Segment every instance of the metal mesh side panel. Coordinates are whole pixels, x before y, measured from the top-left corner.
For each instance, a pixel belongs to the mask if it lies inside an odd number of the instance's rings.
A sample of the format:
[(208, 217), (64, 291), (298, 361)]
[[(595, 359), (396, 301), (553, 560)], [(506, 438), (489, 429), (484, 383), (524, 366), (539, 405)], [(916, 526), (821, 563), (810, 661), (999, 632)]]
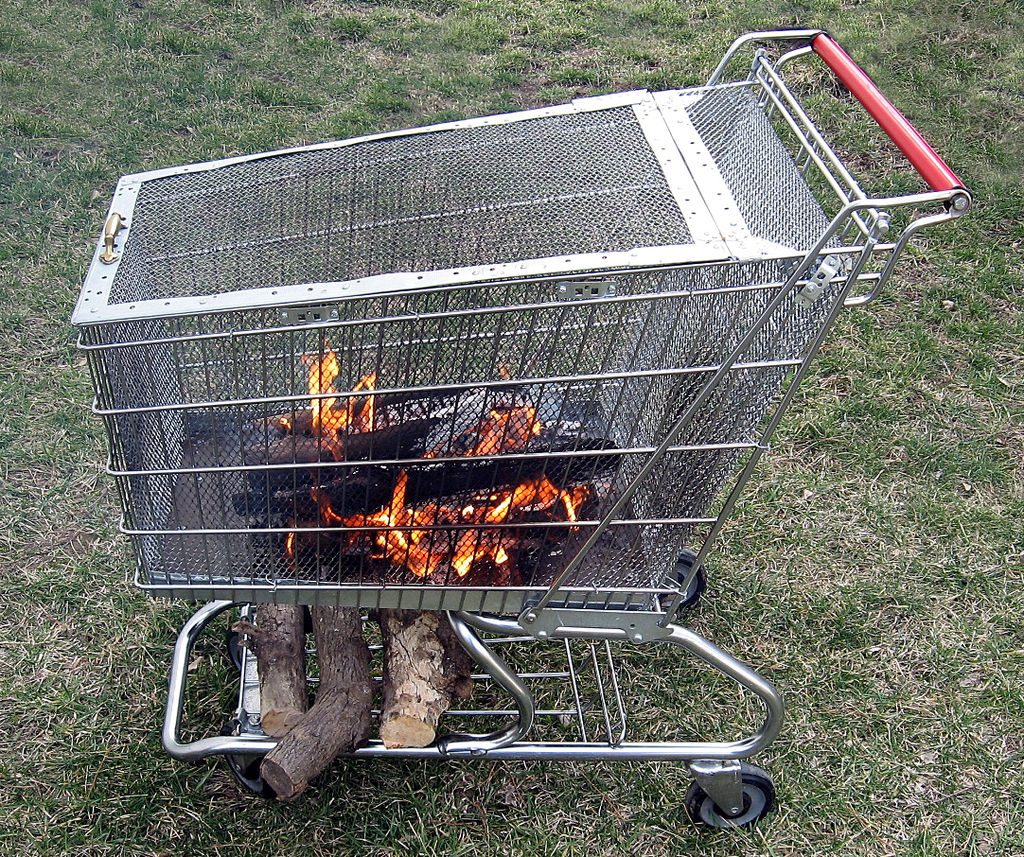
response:
[[(90, 362), (97, 389), (97, 404), (102, 409), (173, 405), (181, 401), (180, 376), (174, 358), (174, 349), (169, 345), (127, 347), (113, 352), (94, 351), (90, 353)], [(186, 433), (184, 415), (181, 411), (160, 410), (117, 413), (105, 417), (110, 443), (111, 461), (115, 469), (128, 471), (163, 470), (181, 465)], [(177, 476), (159, 473), (126, 477), (123, 486), (125, 524), (131, 529), (162, 529), (168, 526), (174, 514)], [(137, 556), (142, 569), (158, 574), (165, 561), (166, 541), (161, 536), (142, 535), (134, 538)], [(142, 340), (161, 336), (164, 328), (159, 322), (133, 321), (119, 325), (119, 336), (128, 341)], [(103, 342), (96, 329), (85, 329), (83, 341), (92, 344)]]
[[(651, 477), (641, 484), (632, 501), (633, 514), (639, 519), (714, 516), (716, 500), (748, 450), (741, 448), (699, 448), (757, 440), (757, 431), (793, 366), (774, 364), (800, 361), (811, 340), (820, 330), (840, 287), (833, 285), (825, 297), (809, 308), (798, 306), (793, 295), (782, 303), (736, 362), (749, 368), (734, 369), (721, 380), (676, 443), (696, 448), (669, 452)], [(722, 364), (776, 296), (786, 276), (776, 262), (736, 267), (682, 269), (661, 273), (659, 288), (667, 292), (695, 290), (673, 308), (665, 307), (639, 341), (639, 351), (628, 359), (668, 366), (716, 366)], [(643, 384), (640, 379), (627, 381), (618, 396), (626, 405), (612, 430), (629, 434), (630, 443), (657, 446), (710, 380), (707, 372), (660, 377)], [(632, 581), (634, 585), (653, 585), (665, 573), (671, 574), (682, 546), (692, 544), (701, 524), (641, 525), (644, 570)], [(594, 567), (584, 570), (568, 583), (575, 585), (615, 585), (616, 570)], [(619, 472), (617, 491), (629, 484), (644, 464), (644, 457), (625, 457)], [(750, 285), (773, 283), (773, 288), (749, 288)]]
[(687, 226), (631, 107), (625, 107), (383, 139), (342, 147), (304, 151), (146, 181), (140, 189), (122, 259), (110, 292), (111, 304), (317, 282), (334, 282), (393, 272), (441, 270), (554, 256), (692, 243)]
[[(133, 409), (110, 420), (116, 461), (129, 469), (183, 468), (184, 473), (122, 477), (135, 528), (172, 531), (138, 537), (150, 582), (171, 581), (180, 586), (298, 583), (312, 587), (344, 585), (416, 587), (428, 581), (377, 563), (354, 568), (334, 556), (289, 569), (282, 559), (282, 533), (263, 531), (282, 524), (254, 506), (264, 471), (239, 472), (248, 448), (265, 443), (252, 421), (305, 406), (307, 370), (298, 356), (332, 347), (341, 356), (342, 372), (335, 389), (346, 390), (368, 372), (378, 372), (378, 389), (406, 390), (441, 384), (463, 388), (451, 414), (488, 408), (475, 385), (505, 378), (532, 384), (522, 393), (537, 405), (544, 423), (562, 422), (611, 440), (622, 450), (614, 476), (594, 478), (594, 498), (581, 517), (597, 520), (627, 485), (672, 424), (777, 293), (784, 276), (777, 262), (680, 269), (620, 276), (613, 300), (561, 301), (555, 282), (508, 283), (355, 299), (339, 303), (339, 323), (289, 330), (272, 309), (106, 325), (88, 331), (96, 344), (152, 338), (170, 341), (111, 348), (96, 354), (112, 380), (100, 396), (101, 406)], [(806, 309), (789, 301), (780, 306), (739, 362), (748, 366), (729, 373), (666, 458), (571, 582), (575, 585), (644, 588), (658, 585), (672, 569), (680, 547), (694, 538), (696, 524), (645, 521), (708, 516), (791, 367), (777, 364), (799, 360), (829, 311), (829, 298)], [(551, 557), (531, 572), (530, 585), (543, 585), (561, 566)], [(587, 534), (583, 527), (562, 542), (562, 562)], [(141, 406), (183, 404), (180, 410), (133, 411)], [(263, 399), (270, 402), (232, 405), (229, 400)], [(438, 437), (450, 436), (450, 428), (442, 424)]]
[(730, 190), (751, 233), (760, 238), (801, 250), (808, 250), (827, 229), (828, 220), (758, 100), (750, 90), (735, 88), (711, 89), (686, 112), (707, 147)]

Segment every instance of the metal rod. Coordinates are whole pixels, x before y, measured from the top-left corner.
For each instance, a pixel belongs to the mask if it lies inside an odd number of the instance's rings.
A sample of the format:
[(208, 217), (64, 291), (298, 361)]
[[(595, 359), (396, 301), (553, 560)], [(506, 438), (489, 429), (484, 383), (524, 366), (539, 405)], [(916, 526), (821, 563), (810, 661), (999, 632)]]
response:
[[(188, 402), (126, 408), (94, 408), (94, 414), (103, 415), (154, 413), (273, 404), (298, 401), (318, 401), (330, 399), (360, 399), (378, 395), (402, 394), (458, 393), (474, 389), (506, 389), (510, 383), (506, 380), (481, 380), (460, 383), (410, 387), (380, 388), (372, 390), (298, 394), (282, 396), (211, 400), (199, 402)], [(546, 384), (577, 384), (589, 381), (598, 381), (708, 374), (719, 371), (721, 367), (716, 364), (692, 367), (678, 367), (667, 369), (630, 370), (608, 373), (544, 376), (517, 379), (516, 383), (525, 387)], [(737, 371), (754, 368), (774, 368), (795, 365), (793, 360), (775, 360), (738, 364), (730, 369)]]
[(768, 41), (793, 41), (804, 40), (809, 41), (824, 31), (818, 29), (795, 29), (791, 30), (777, 30), (749, 33), (737, 38), (727, 50), (722, 59), (709, 78), (706, 86), (711, 87), (717, 85), (722, 75), (732, 59), (742, 47), (753, 42)]
[[(439, 456), (426, 459), (421, 456), (414, 458), (384, 458), (368, 460), (330, 460), (306, 464), (297, 462), (242, 465), (226, 464), (222, 466), (178, 467), (142, 469), (117, 469), (109, 458), (105, 469), (108, 474), (118, 477), (219, 473), (226, 472), (257, 472), (301, 469), (305, 467), (321, 469), (353, 469), (364, 468), (369, 465), (376, 466), (401, 467), (464, 463), (468, 460), (466, 456)], [(513, 452), (475, 455), (470, 458), (473, 463), (492, 461), (521, 461), (525, 462), (555, 460), (563, 458), (595, 458), (652, 453), (656, 448), (650, 445), (587, 450), (572, 450), (530, 453)], [(668, 452), (695, 452), (751, 449), (756, 446), (756, 442), (729, 442), (723, 443), (673, 445)]]
[(371, 533), (386, 529), (396, 531), (440, 531), (447, 532), (467, 530), (566, 529), (620, 526), (675, 524), (714, 524), (716, 517), (681, 517), (631, 518), (604, 520), (553, 521), (490, 523), (398, 524), (351, 526), (330, 526), (302, 527), (298, 526), (218, 528), (185, 528), (173, 529), (159, 528), (145, 529), (121, 527), (120, 531), (127, 535), (160, 535), (175, 536), (209, 534), (285, 534), (293, 532), (347, 533)]
[(447, 617), (456, 635), (471, 657), (492, 677), (494, 681), (511, 695), (517, 704), (518, 714), (516, 721), (504, 729), (487, 735), (451, 735), (439, 740), (436, 745), (440, 755), (480, 755), (510, 745), (526, 736), (532, 728), (536, 714), (533, 696), (517, 674), (483, 642), (473, 629), (464, 619), (463, 614), (448, 612)]

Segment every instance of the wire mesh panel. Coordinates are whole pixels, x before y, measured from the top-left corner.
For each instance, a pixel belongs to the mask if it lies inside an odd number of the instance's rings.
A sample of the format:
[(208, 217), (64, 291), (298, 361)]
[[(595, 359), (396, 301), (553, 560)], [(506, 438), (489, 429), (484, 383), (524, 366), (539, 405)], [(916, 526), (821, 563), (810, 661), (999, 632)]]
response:
[(823, 233), (828, 224), (817, 199), (800, 173), (793, 168), (793, 159), (765, 111), (757, 93), (748, 88), (731, 88), (709, 89), (687, 109), (690, 120), (709, 152), (729, 189), (747, 228), (756, 237), (801, 250), (808, 250)]
[[(614, 293), (592, 300), (566, 300), (558, 282), (542, 281), (386, 296), (339, 303), (339, 320), (305, 327), (286, 323), (274, 310), (138, 322), (90, 329), (96, 375), (105, 379), (98, 400), (114, 435), (114, 467), (126, 486), (128, 528), (137, 535), (144, 582), (160, 588), (245, 590), (289, 584), (318, 589), (351, 587), (534, 588), (547, 584), (633, 478), (673, 422), (777, 294), (784, 279), (777, 263), (639, 273), (616, 278)], [(820, 327), (828, 302), (804, 309), (790, 301), (781, 305), (667, 456), (656, 478), (646, 481), (568, 585), (647, 591), (658, 589), (696, 527), (709, 522), (712, 502), (738, 458), (757, 443), (755, 431), (786, 373), (799, 364), (807, 343)], [(524, 490), (522, 514), (489, 516), (464, 511), (482, 503), (494, 509), (510, 498), (509, 490), (544, 476), (558, 491), (553, 502)], [(317, 408), (343, 414), (338, 430), (319, 434), (298, 428)], [(394, 527), (420, 535), (418, 546), (380, 536)], [(310, 383), (327, 363), (337, 363), (329, 382), (311, 394)], [(460, 567), (456, 548), (470, 544), (470, 561)], [(403, 477), (401, 506), (406, 518), (394, 506)]]
[(341, 147), (312, 149), (233, 164), (214, 170), (176, 174), (144, 182), (134, 205), (133, 224), (110, 292), (111, 304), (315, 282), (338, 282), (398, 271), (438, 270), (562, 255), (692, 243), (688, 227), (632, 107), (609, 109), (380, 139)]

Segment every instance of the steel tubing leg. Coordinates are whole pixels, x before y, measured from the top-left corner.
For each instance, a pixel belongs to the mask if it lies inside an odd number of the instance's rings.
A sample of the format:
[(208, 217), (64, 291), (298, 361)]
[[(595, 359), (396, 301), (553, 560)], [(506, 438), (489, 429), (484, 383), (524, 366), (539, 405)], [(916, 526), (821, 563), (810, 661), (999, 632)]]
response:
[(210, 622), (227, 610), (238, 605), (231, 601), (213, 601), (198, 609), (183, 626), (175, 643), (169, 676), (168, 694), (162, 733), (162, 744), (165, 751), (174, 758), (183, 761), (197, 761), (212, 755), (220, 755), (270, 752), (276, 744), (275, 740), (241, 736), (223, 736), (211, 737), (185, 744), (180, 741), (180, 731), (188, 672), (188, 666), (194, 644)]
[(518, 718), (506, 728), (487, 735), (480, 736), (461, 734), (449, 736), (438, 742), (438, 747), (442, 755), (468, 754), (479, 755), (513, 744), (526, 736), (532, 727), (535, 719), (535, 704), (532, 694), (516, 673), (486, 645), (473, 628), (458, 613), (448, 612), (447, 616), (457, 637), (473, 659), (496, 683), (510, 694), (517, 704)]
[(715, 755), (716, 758), (740, 759), (752, 755), (768, 746), (778, 735), (784, 719), (784, 699), (775, 686), (747, 665), (688, 628), (672, 624), (668, 626), (668, 642), (685, 650), (716, 669), (759, 697), (765, 706), (766, 716), (759, 730), (749, 738), (733, 743), (733, 751), (727, 755)]

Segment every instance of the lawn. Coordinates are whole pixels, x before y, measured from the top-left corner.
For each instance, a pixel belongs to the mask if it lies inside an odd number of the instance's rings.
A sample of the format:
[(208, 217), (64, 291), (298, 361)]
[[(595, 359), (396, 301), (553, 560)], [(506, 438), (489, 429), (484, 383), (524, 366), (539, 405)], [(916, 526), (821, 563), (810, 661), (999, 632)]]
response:
[[(170, 0), (6, 1), (0, 9), (0, 809), (0, 854), (308, 854), (979, 855), (1024, 853), (1024, 803), (1019, 794), (1024, 737), (1024, 323), (1023, 319), (1024, 20), (1018, 3), (734, 2), (491, 0), (385, 2)], [(221, 764), (173, 764), (158, 744), (168, 657), (188, 604), (150, 601), (130, 588), (131, 558), (117, 527), (115, 487), (103, 474), (103, 427), (90, 413), (91, 385), (68, 322), (113, 187), (122, 173), (563, 101), (582, 94), (702, 83), (735, 34), (781, 25), (825, 26), (849, 49), (969, 183), (977, 203), (970, 217), (926, 235), (876, 304), (844, 315), (710, 563), (710, 594), (692, 619), (698, 630), (760, 669), (785, 692), (790, 712), (783, 736), (757, 761), (776, 776), (780, 808), (750, 833), (711, 834), (689, 827), (680, 805), (688, 778), (680, 765), (341, 763), (293, 806), (242, 795)], [(748, 710), (726, 684), (707, 682), (680, 659), (638, 651), (625, 661), (626, 676), (644, 684), (638, 724), (662, 733), (738, 731)], [(217, 640), (209, 639), (195, 662), (197, 730), (215, 731), (231, 709), (231, 675)], [(854, 145), (868, 139), (864, 115), (841, 98), (824, 120)], [(870, 179), (887, 183), (892, 159), (861, 151), (856, 161)]]

